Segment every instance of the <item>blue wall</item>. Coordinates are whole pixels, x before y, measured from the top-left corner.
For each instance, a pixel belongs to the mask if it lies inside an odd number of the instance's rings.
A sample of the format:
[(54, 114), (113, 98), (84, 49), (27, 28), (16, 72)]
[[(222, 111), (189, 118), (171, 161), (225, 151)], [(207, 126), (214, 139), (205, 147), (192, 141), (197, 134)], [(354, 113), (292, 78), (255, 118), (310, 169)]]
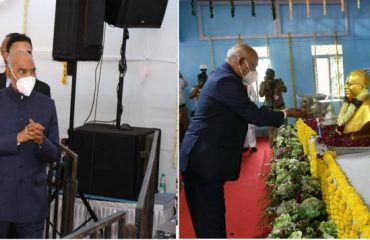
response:
[[(355, 5), (356, 1), (348, 1), (349, 28), (350, 36), (339, 36), (339, 42), (343, 47), (344, 76), (346, 77), (352, 70), (370, 67), (370, 1), (362, 0), (360, 9)], [(206, 63), (209, 67), (208, 74), (211, 69), (211, 62), (208, 41), (199, 41), (197, 17), (191, 15), (191, 6), (189, 0), (181, 0), (180, 5), (180, 70), (189, 83), (184, 92), (185, 97), (193, 84), (197, 84), (197, 76), (200, 64)], [(302, 25), (307, 26), (309, 33), (314, 27), (318, 31), (322, 30), (343, 31), (343, 22), (340, 18), (342, 14), (338, 5), (328, 6), (327, 16), (322, 16), (322, 8), (318, 6), (311, 6), (311, 19), (306, 18), (304, 5), (294, 5), (294, 16), (292, 21), (288, 22), (289, 12), (286, 5), (281, 8), (281, 17), (284, 27), (283, 32), (291, 31), (296, 33), (303, 32)], [(296, 94), (311, 94), (315, 91), (311, 50), (313, 38), (292, 38), (294, 67), (296, 83)], [(244, 13), (248, 6), (244, 5), (236, 5), (236, 14), (235, 19), (231, 18), (229, 5), (215, 6), (214, 18), (210, 19), (206, 11), (202, 7), (203, 17), (203, 25), (209, 27), (205, 30), (205, 34), (222, 35), (221, 29), (225, 29), (226, 35), (235, 35), (244, 28), (248, 28), (250, 12)], [(287, 106), (293, 106), (292, 90), (289, 62), (288, 38), (269, 38), (271, 64), (276, 72), (277, 77), (281, 77), (285, 82), (289, 91), (284, 96)], [(236, 40), (213, 40), (216, 67), (223, 63), (228, 48), (236, 43)], [(254, 29), (266, 29), (266, 32), (270, 32), (269, 27), (271, 23), (271, 9), (267, 14), (256, 9), (257, 17), (252, 23)], [(243, 39), (244, 42), (252, 46), (265, 46), (265, 39)], [(335, 44), (335, 37), (317, 37), (317, 44)], [(194, 101), (186, 99), (190, 109), (194, 108)], [(251, 33), (246, 30), (240, 34)]]

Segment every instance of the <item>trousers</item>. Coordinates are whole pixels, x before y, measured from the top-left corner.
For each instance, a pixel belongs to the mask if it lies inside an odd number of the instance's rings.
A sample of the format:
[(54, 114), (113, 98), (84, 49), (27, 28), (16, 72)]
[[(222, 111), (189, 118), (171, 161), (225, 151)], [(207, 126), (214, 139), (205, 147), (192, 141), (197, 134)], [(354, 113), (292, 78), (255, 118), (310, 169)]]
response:
[(225, 206), (224, 191), (224, 180), (205, 179), (186, 171), (182, 174), (184, 182), (184, 188), (191, 218), (197, 238), (226, 238)]
[(0, 221), (0, 238), (22, 238), (35, 239), (39, 239), (43, 238), (43, 234), (44, 230), (45, 220), (41, 220), (43, 221), (28, 223), (16, 223), (6, 222)]

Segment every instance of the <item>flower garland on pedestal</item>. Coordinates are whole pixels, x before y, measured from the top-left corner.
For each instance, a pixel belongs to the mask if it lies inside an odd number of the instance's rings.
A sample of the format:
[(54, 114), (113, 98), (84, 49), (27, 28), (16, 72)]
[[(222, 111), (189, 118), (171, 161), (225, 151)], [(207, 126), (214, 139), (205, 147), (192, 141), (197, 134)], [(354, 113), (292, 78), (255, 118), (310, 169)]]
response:
[[(312, 168), (312, 162), (314, 161), (316, 165), (316, 174), (311, 171), (313, 176), (317, 175), (320, 180), (323, 199), (326, 204), (326, 209), (331, 219), (333, 219), (337, 228), (339, 238), (370, 238), (370, 213), (368, 207), (348, 181), (345, 175), (335, 160), (335, 152), (328, 151), (324, 153), (324, 156), (317, 155), (316, 149), (312, 143), (309, 149), (310, 162)], [(306, 124), (298, 120), (296, 125), (298, 134), (301, 141), (309, 138), (310, 127)], [(304, 146), (308, 142), (302, 143)]]
[(361, 106), (362, 102), (369, 96), (369, 93), (367, 89), (363, 89), (358, 95), (355, 99), (351, 100), (347, 99), (346, 100), (343, 104), (340, 110), (337, 121), (337, 124), (339, 127), (347, 123), (352, 117), (356, 111), (357, 108)]
[(302, 119), (298, 119), (296, 122), (297, 134), (301, 144), (303, 145), (304, 153), (307, 155), (309, 151), (309, 141), (311, 137), (317, 136), (317, 133), (305, 123)]
[(324, 162), (328, 168), (322, 171), (326, 173), (321, 176), (322, 185), (323, 187), (323, 195), (327, 196), (326, 202), (327, 206), (327, 209), (331, 209), (329, 213), (331, 217), (335, 222), (338, 228), (338, 236), (341, 238), (354, 238), (365, 237), (366, 233), (361, 231), (370, 225), (370, 214), (367, 206), (348, 181), (345, 175), (335, 161), (335, 153), (329, 151), (324, 154)]

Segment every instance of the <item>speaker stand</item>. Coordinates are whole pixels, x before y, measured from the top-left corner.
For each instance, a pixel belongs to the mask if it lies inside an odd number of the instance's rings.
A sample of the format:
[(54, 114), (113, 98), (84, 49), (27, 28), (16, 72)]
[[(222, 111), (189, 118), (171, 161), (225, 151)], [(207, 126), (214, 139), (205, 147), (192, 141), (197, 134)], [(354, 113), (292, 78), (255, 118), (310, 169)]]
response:
[(78, 194), (83, 203), (87, 209), (90, 215), (90, 218), (89, 218), (82, 223), (81, 224), (81, 225), (74, 230), (74, 232), (78, 231), (80, 228), (84, 227), (86, 223), (87, 223), (91, 220), (95, 220), (93, 221), (96, 222), (98, 221), (98, 218), (93, 210), (91, 206), (84, 195), (80, 190), (78, 190)]
[[(75, 60), (71, 60), (67, 62), (67, 75), (71, 75), (72, 77), (71, 101), (70, 108), (70, 117), (68, 133), (68, 145), (70, 148), (73, 141), (74, 119), (75, 100), (76, 90), (76, 85), (77, 65), (77, 61)], [(78, 190), (78, 194), (89, 213), (91, 217), (83, 223), (77, 228), (77, 230), (79, 229), (92, 219), (96, 222), (99, 220), (84, 195)]]
[(73, 136), (74, 124), (74, 116), (76, 88), (76, 84), (77, 66), (77, 61), (75, 60), (70, 60), (68, 61), (67, 62), (67, 75), (73, 76), (72, 77), (71, 95), (70, 114), (69, 124), (68, 135), (68, 143), (74, 142), (72, 140)]
[(116, 128), (119, 129), (126, 130), (130, 130), (131, 128), (129, 124), (122, 124), (121, 126), (121, 117), (123, 110), (122, 99), (123, 89), (124, 77), (127, 71), (126, 50), (126, 45), (127, 41), (129, 38), (129, 33), (127, 28), (124, 28), (123, 34), (123, 38), (121, 48), (120, 55), (121, 53), (121, 58), (119, 62), (119, 80), (117, 92), (117, 101), (116, 122)]

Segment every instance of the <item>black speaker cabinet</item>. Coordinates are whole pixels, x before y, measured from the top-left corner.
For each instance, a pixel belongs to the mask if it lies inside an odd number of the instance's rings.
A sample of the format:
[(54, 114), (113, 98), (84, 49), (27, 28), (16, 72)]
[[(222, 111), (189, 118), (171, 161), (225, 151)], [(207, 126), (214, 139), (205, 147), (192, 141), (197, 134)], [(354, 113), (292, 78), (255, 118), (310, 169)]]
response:
[[(145, 166), (143, 153), (146, 147), (146, 140), (147, 136), (154, 134), (155, 129), (134, 127), (130, 130), (120, 130), (111, 125), (99, 124), (90, 124), (76, 128), (73, 133), (72, 141), (69, 147), (78, 154), (78, 169), (77, 173), (78, 185), (78, 190), (83, 193), (109, 197), (120, 198), (137, 201), (145, 172)], [(160, 148), (160, 144), (158, 144), (158, 151)], [(156, 173), (158, 176), (158, 165)]]
[(106, 0), (105, 19), (106, 22), (117, 27), (134, 28), (160, 28), (162, 23), (163, 19), (165, 13), (168, 0)]
[(102, 52), (102, 44), (104, 25), (105, 4), (105, 0), (57, 0), (56, 5), (54, 31), (53, 46), (53, 50), (52, 55), (55, 60), (62, 61), (73, 60), (92, 61), (96, 61), (100, 60)]

